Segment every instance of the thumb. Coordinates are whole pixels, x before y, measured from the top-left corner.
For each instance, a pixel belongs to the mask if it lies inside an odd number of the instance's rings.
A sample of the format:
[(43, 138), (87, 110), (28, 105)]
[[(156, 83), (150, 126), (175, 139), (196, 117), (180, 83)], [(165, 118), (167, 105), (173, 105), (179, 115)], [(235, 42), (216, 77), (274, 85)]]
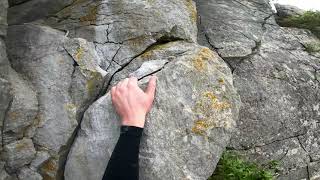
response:
[(156, 76), (152, 76), (149, 80), (149, 82), (147, 88), (145, 92), (149, 97), (149, 98), (154, 99), (155, 92), (156, 88), (156, 82), (157, 78)]

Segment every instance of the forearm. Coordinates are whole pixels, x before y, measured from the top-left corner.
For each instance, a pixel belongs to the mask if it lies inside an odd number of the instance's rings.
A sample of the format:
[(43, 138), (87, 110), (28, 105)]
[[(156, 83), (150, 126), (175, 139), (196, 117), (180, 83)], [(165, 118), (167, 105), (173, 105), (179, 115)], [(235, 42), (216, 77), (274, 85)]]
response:
[(142, 136), (143, 128), (141, 128), (130, 126), (121, 126), (121, 133), (108, 164), (106, 170), (104, 174), (103, 180), (139, 180), (139, 148), (141, 136)]

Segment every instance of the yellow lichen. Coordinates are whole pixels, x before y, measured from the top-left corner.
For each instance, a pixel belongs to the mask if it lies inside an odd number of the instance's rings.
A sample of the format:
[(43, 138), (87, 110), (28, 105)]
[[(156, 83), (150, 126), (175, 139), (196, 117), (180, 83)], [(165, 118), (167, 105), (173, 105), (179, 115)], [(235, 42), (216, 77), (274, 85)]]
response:
[(223, 127), (227, 128), (231, 126), (229, 121), (225, 119), (224, 120), (220, 119), (223, 117), (217, 117), (217, 113), (221, 113), (225, 110), (230, 108), (231, 106), (228, 102), (224, 101), (220, 101), (218, 97), (212, 92), (210, 91), (206, 91), (201, 96), (199, 101), (197, 101), (195, 107), (193, 108), (193, 112), (202, 118), (196, 119), (194, 124), (191, 130), (194, 133), (200, 135), (205, 135), (207, 130), (211, 129), (215, 127)]
[(193, 62), (193, 66), (197, 69), (196, 70), (200, 71), (204, 71), (207, 70), (207, 64), (209, 60), (213, 60), (215, 57), (215, 56), (212, 51), (208, 48), (202, 48), (193, 59), (192, 64)]
[(149, 49), (147, 50), (149, 51), (144, 52), (140, 57), (144, 59), (148, 59), (152, 58), (152, 57), (156, 51), (159, 51), (169, 47), (173, 44), (169, 42), (169, 43), (155, 45), (153, 46)]
[(231, 106), (229, 103), (225, 102), (218, 102), (214, 104), (213, 103), (212, 108), (214, 108), (220, 110), (222, 110), (230, 108)]
[(185, 0), (184, 2), (187, 8), (190, 15), (190, 17), (192, 21), (192, 22), (196, 23), (197, 19), (197, 11), (195, 6), (193, 2), (193, 0)]
[(225, 79), (221, 78), (219, 80), (218, 78), (218, 82), (221, 84), (224, 84), (224, 80)]
[(207, 97), (211, 102), (215, 102), (217, 99), (217, 97), (211, 92), (205, 92), (204, 95), (204, 97)]
[(94, 6), (90, 8), (88, 14), (84, 16), (80, 17), (80, 22), (88, 22), (86, 21), (90, 22), (94, 22), (96, 21), (98, 9), (97, 6)]
[(77, 61), (81, 59), (83, 57), (84, 51), (83, 47), (80, 46), (77, 50), (74, 56), (75, 56), (75, 57)]
[(27, 148), (28, 145), (25, 143), (19, 143), (15, 145), (16, 150), (19, 151), (20, 151)]
[(191, 130), (194, 133), (200, 135), (205, 135), (206, 130), (210, 128), (212, 125), (209, 124), (207, 120), (197, 120), (194, 124), (194, 125)]
[(140, 56), (142, 59), (150, 59), (152, 57), (153, 53), (152, 51), (148, 51), (144, 53)]

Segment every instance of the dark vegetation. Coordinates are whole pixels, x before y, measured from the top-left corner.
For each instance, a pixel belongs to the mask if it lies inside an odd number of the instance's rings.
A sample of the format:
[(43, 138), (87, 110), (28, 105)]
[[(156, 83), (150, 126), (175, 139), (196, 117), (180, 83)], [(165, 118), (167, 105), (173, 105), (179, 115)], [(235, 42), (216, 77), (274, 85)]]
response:
[[(279, 25), (286, 27), (293, 27), (307, 29), (309, 30), (316, 36), (320, 39), (320, 11), (306, 11), (305, 13), (301, 15), (293, 16), (285, 18), (278, 18), (277, 21)], [(316, 52), (320, 52), (320, 41), (316, 42), (314, 42), (306, 44), (305, 47), (307, 52), (312, 53)]]
[(279, 24), (280, 25), (286, 27), (293, 27), (307, 29), (311, 31), (319, 38), (320, 38), (320, 11), (306, 11), (305, 13), (301, 15), (293, 16), (285, 18), (280, 18), (277, 20)]
[(277, 168), (279, 164), (277, 161), (272, 161), (267, 164), (262, 166), (251, 162), (249, 162), (241, 158), (240, 155), (233, 152), (228, 152), (227, 150), (222, 156), (222, 157), (219, 162), (214, 173), (213, 174), (208, 180), (271, 180), (275, 179)]

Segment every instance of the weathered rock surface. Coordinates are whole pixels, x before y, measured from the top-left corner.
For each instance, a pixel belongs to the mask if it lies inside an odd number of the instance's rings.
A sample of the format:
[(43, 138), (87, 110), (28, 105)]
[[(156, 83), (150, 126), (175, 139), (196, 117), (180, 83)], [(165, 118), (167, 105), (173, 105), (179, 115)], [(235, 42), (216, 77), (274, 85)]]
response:
[[(58, 178), (57, 172), (63, 165), (63, 159), (68, 152), (69, 140), (72, 140), (78, 122), (81, 118), (84, 111), (87, 107), (96, 97), (99, 93), (104, 83), (104, 76), (107, 74), (96, 64), (97, 57), (95, 50), (89, 48), (85, 40), (81, 39), (70, 39), (65, 37), (65, 33), (55, 30), (49, 27), (30, 24), (10, 26), (7, 41), (9, 54), (12, 66), (27, 79), (28, 79), (38, 92), (37, 97), (39, 101), (39, 111), (36, 118), (36, 125), (30, 131), (33, 141), (37, 146), (39, 150), (46, 150), (51, 154), (51, 158), (47, 163), (55, 164), (55, 167), (40, 167), (42, 173), (52, 178)], [(49, 166), (45, 162), (42, 166)], [(47, 174), (47, 170), (54, 171)], [(28, 93), (31, 97), (32, 93)]]
[(102, 60), (99, 64), (102, 68), (108, 72), (112, 72), (116, 71), (124, 65), (140, 54), (150, 46), (159, 42), (183, 39), (196, 42), (197, 30), (195, 25), (197, 16), (195, 6), (191, 0), (182, 0), (172, 1), (168, 0), (154, 1), (130, 1), (104, 0), (95, 1), (89, 0), (85, 1), (76, 1), (71, 5), (60, 11), (54, 16), (45, 21), (46, 23), (53, 27), (67, 31), (69, 31), (69, 36), (74, 37), (80, 37), (95, 43), (96, 49)]
[(8, 21), (9, 25), (14, 25), (21, 24), (44, 18), (49, 15), (52, 15), (66, 6), (70, 5), (73, 1), (74, 0), (53, 0), (55, 1), (49, 0), (9, 0), (10, 7), (8, 11), (9, 16)]
[(278, 160), (281, 164), (280, 179), (299, 179), (308, 178), (307, 167), (311, 161), (318, 161), (319, 143), (317, 130), (319, 126), (320, 113), (319, 108), (320, 92), (318, 74), (320, 67), (319, 58), (305, 51), (305, 44), (318, 41), (309, 31), (279, 27), (275, 22), (273, 15), (267, 1), (262, 0), (248, 1), (244, 0), (238, 1), (212, 1), (196, 0), (201, 19), (199, 23), (199, 41), (217, 51), (222, 58), (228, 63), (233, 71), (233, 78), (235, 86), (238, 90), (242, 103), (240, 111), (240, 120), (238, 124), (238, 130), (233, 137), (229, 148), (236, 150), (246, 155), (250, 159), (262, 164), (272, 160)]
[(34, 171), (28, 168), (22, 168), (19, 172), (18, 176), (19, 180), (41, 180), (43, 179), (41, 175)]
[(6, 118), (3, 124), (4, 125), (3, 130), (3, 144), (7, 144), (15, 140), (21, 139), (27, 132), (29, 127), (33, 125), (35, 120), (36, 120), (36, 116), (38, 112), (38, 104), (36, 94), (32, 89), (30, 85), (20, 77), (18, 73), (13, 70), (14, 69), (9, 68), (8, 80), (11, 85), (11, 94), (14, 95), (10, 105), (10, 107), (6, 113)]
[[(141, 179), (205, 179), (210, 176), (235, 126), (238, 98), (232, 86), (232, 81), (230, 71), (220, 58), (209, 49), (193, 44), (182, 42), (173, 42), (156, 47), (148, 52), (148, 59), (145, 54), (133, 60), (132, 64), (139, 63), (144, 57), (144, 62), (159, 60), (167, 60), (168, 64), (163, 69), (157, 73), (158, 81), (157, 93), (153, 108), (148, 117), (140, 150), (140, 169)], [(119, 136), (119, 120), (112, 106), (109, 92), (93, 104), (86, 112), (77, 138), (68, 157), (65, 174), (65, 179), (101, 179), (112, 151)], [(126, 72), (139, 71), (140, 66), (133, 67), (130, 63)]]
[[(233, 134), (229, 148), (242, 153), (250, 160), (263, 164), (275, 159), (281, 162), (278, 179), (319, 179), (320, 145), (319, 121), (320, 117), (319, 91), (320, 67), (319, 53), (309, 53), (305, 51), (307, 44), (320, 41), (308, 31), (278, 27), (267, 0), (196, 0), (197, 8), (192, 0), (137, 0), (133, 1), (103, 0), (9, 0), (10, 5), (8, 19), (10, 24), (7, 38), (7, 1), (0, 0), (0, 155), (0, 179), (100, 179), (119, 134), (119, 120), (113, 109), (108, 91), (112, 85), (129, 76), (138, 76), (142, 87), (150, 74), (156, 74), (159, 78), (156, 98), (154, 107), (149, 115), (141, 146), (140, 161), (140, 179), (206, 179), (210, 175)], [(277, 5), (279, 17), (295, 15), (301, 12), (290, 7)], [(242, 100), (238, 129), (235, 130), (239, 101), (233, 82)], [(197, 44), (197, 38), (200, 43), (214, 51)]]
[(16, 141), (10, 144), (5, 145), (3, 149), (3, 151), (1, 155), (2, 156), (1, 158), (5, 160), (9, 169), (13, 171), (31, 162), (31, 161), (34, 157), (35, 153), (35, 149), (31, 139), (21, 139), (23, 140)]
[(305, 11), (294, 6), (288, 5), (279, 4), (275, 4), (275, 7), (277, 12), (277, 16), (283, 18), (289, 17), (292, 16), (302, 15), (304, 12)]

